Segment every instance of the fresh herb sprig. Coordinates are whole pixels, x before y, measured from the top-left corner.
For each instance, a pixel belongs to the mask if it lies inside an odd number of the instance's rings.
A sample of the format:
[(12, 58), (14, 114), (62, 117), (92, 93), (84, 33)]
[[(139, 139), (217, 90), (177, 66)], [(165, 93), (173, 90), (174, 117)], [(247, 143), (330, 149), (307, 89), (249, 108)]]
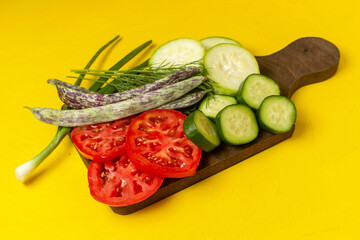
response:
[[(119, 92), (125, 91), (142, 86), (165, 77), (175, 72), (188, 66), (196, 66), (203, 70), (203, 68), (200, 61), (196, 61), (188, 64), (178, 65), (174, 65), (164, 64), (154, 68), (150, 66), (141, 68), (137, 68), (128, 70), (104, 70), (82, 69), (74, 69), (70, 71), (77, 74), (84, 74), (101, 78), (107, 78), (112, 81), (104, 83), (107, 85), (103, 89), (106, 88), (113, 87)], [(88, 78), (83, 78), (84, 80), (95, 81), (100, 81)], [(102, 89), (99, 89), (100, 94)], [(71, 75), (67, 77), (72, 77)]]

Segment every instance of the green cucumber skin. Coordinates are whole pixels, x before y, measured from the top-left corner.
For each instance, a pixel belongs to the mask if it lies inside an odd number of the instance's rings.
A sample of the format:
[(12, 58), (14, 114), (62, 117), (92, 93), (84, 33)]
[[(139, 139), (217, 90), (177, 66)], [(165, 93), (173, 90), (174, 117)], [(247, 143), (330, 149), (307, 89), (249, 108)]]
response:
[[(206, 109), (206, 105), (209, 104), (210, 99), (208, 98), (212, 97), (216, 99), (217, 98), (227, 98), (229, 102), (232, 100), (233, 100), (233, 103), (226, 105), (232, 105), (237, 103), (236, 98), (232, 97), (233, 96), (218, 94), (214, 94), (213, 96), (209, 96), (204, 99), (200, 104), (198, 108), (201, 111), (211, 120), (215, 123), (216, 121), (216, 117), (218, 113), (218, 112), (212, 116), (211, 117), (205, 109)], [(225, 105), (224, 109), (226, 107)], [(220, 113), (220, 110), (219, 111)]]
[(247, 105), (247, 104), (242, 96), (243, 92), (243, 87), (246, 80), (246, 78), (240, 85), (239, 89), (235, 97), (237, 101), (239, 104), (243, 104)]
[[(186, 40), (190, 40), (198, 43), (199, 47), (202, 48), (203, 52), (202, 53), (203, 57), (205, 53), (205, 50), (200, 41), (187, 37), (183, 38), (177, 38), (166, 42), (162, 44), (158, 47), (155, 50), (152, 54), (149, 60), (149, 66), (153, 66), (154, 67), (159, 66), (159, 64), (163, 64), (164, 63), (159, 63), (154, 60), (159, 52), (160, 52), (162, 48), (170, 43), (176, 42), (177, 41)], [(199, 61), (203, 59), (197, 59), (194, 61)], [(166, 62), (165, 61), (165, 65), (170, 64)], [(171, 64), (175, 64), (174, 63), (170, 63)], [(180, 64), (178, 63), (176, 63), (176, 64)], [(184, 64), (183, 62), (182, 64)]]
[[(251, 74), (242, 82), (236, 95), (236, 98), (239, 104), (243, 104), (247, 105), (252, 108), (258, 111), (259, 107), (257, 108), (246, 101), (247, 100), (243, 97), (244, 89), (245, 84), (246, 86), (247, 81), (250, 81), (253, 75), (254, 76), (260, 76), (265, 78), (269, 81), (273, 82), (274, 84), (278, 85), (274, 80), (266, 76), (262, 75), (263, 74), (253, 73), (255, 74)], [(280, 93), (280, 87), (279, 89), (279, 95)]]
[(236, 143), (236, 144), (231, 141), (229, 141), (223, 133), (223, 128), (221, 122), (221, 116), (224, 111), (226, 111), (227, 108), (238, 105), (242, 105), (248, 108), (250, 108), (249, 109), (253, 115), (252, 116), (255, 121), (257, 120), (256, 116), (252, 109), (246, 105), (242, 104), (233, 104), (235, 105), (230, 105), (225, 108), (219, 112), (216, 118), (216, 128), (217, 126), (219, 136), (221, 140), (222, 141), (230, 145), (234, 145), (236, 146), (246, 144), (254, 140), (258, 135), (259, 130), (257, 127), (257, 132), (256, 136), (252, 139), (245, 142), (240, 143)]
[(194, 118), (197, 111), (199, 111), (200, 110), (196, 110), (188, 116), (187, 117), (184, 121), (183, 126), (184, 132), (187, 137), (188, 138), (196, 145), (204, 151), (206, 152), (210, 152), (220, 145), (221, 142), (219, 140), (219, 144), (215, 144), (208, 141), (198, 130), (195, 123)]
[(210, 49), (212, 46), (208, 48), (206, 48), (205, 44), (204, 46), (204, 41), (206, 42), (207, 40), (216, 39), (223, 39), (224, 41), (220, 43), (218, 43), (214, 45), (213, 46), (223, 43), (231, 43), (236, 44), (242, 47), (242, 44), (238, 41), (227, 37), (217, 36), (211, 36), (209, 37), (208, 37), (200, 39), (200, 43), (202, 44), (205, 49), (206, 50)]
[(285, 98), (287, 99), (291, 102), (294, 107), (295, 112), (293, 113), (295, 114), (294, 119), (294, 123), (289, 129), (282, 131), (277, 130), (270, 127), (263, 121), (260, 113), (262, 105), (263, 105), (264, 101), (268, 98), (274, 97), (272, 96), (268, 96), (268, 97), (264, 99), (263, 103), (261, 104), (259, 108), (256, 112), (257, 117), (259, 125), (263, 130), (270, 132), (274, 134), (278, 134), (288, 132), (292, 129), (296, 121), (297, 115), (297, 111), (295, 105), (291, 100), (284, 96), (276, 96), (279, 97)]

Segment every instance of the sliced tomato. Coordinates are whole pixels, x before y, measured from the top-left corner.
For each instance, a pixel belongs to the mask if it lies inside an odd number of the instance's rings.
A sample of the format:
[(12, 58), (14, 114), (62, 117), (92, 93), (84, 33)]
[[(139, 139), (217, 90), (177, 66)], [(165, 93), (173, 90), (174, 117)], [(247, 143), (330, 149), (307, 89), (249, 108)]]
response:
[(163, 181), (162, 177), (152, 175), (144, 172), (135, 167), (135, 165), (131, 163), (126, 154), (122, 154), (119, 158), (108, 161), (91, 161), (88, 168), (88, 178), (90, 193), (95, 200), (113, 206), (125, 206), (137, 203), (147, 198), (157, 191), (157, 190), (161, 185)]
[(77, 127), (74, 127), (71, 133), (71, 138), (75, 146), (82, 155), (86, 158), (90, 160), (99, 161), (105, 161), (113, 159), (125, 153), (125, 147), (126, 135), (130, 122), (136, 117), (128, 117), (116, 121), (96, 124)]
[(155, 109), (143, 113), (134, 119), (130, 124), (127, 135), (126, 148), (127, 153), (130, 159), (137, 167), (145, 172), (164, 177), (175, 178), (179, 178), (194, 175), (198, 166), (202, 152), (203, 151), (199, 148), (186, 137), (183, 130), (183, 125), (186, 115), (174, 110), (166, 109)]

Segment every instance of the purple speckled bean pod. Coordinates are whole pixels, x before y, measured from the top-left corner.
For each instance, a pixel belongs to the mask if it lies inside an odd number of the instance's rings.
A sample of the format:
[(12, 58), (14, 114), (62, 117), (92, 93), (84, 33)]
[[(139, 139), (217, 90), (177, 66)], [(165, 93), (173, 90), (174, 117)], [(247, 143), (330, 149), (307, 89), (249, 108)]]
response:
[[(47, 82), (55, 86), (56, 86), (58, 91), (61, 90), (66, 90), (70, 89), (74, 91), (80, 92), (81, 93), (92, 94), (96, 94), (98, 93), (89, 90), (80, 86), (75, 85), (71, 84), (68, 83), (57, 79), (49, 79)], [(67, 93), (63, 93), (61, 94), (65, 94)]]
[(141, 95), (137, 97), (119, 102), (98, 107), (75, 110), (61, 110), (46, 108), (29, 108), (37, 119), (46, 123), (51, 124), (68, 127), (80, 126), (116, 120), (146, 111), (155, 108), (172, 101), (184, 95), (204, 82), (208, 78), (201, 76), (197, 76), (188, 79)]
[(89, 93), (89, 91), (85, 92), (82, 90), (78, 92), (79, 88), (69, 87), (66, 83), (64, 84), (59, 81), (54, 81), (48, 80), (57, 87), (59, 97), (64, 103), (73, 108), (77, 109), (81, 109), (102, 106), (113, 103), (118, 102), (135, 97), (139, 96), (145, 93), (158, 89), (167, 85), (173, 84), (188, 78), (200, 72), (200, 69), (196, 67), (186, 67), (166, 77), (143, 86), (138, 88), (133, 89), (123, 92), (108, 94), (99, 94)]
[(203, 98), (205, 94), (209, 92), (208, 90), (202, 90), (192, 93), (188, 94), (173, 101), (163, 105), (157, 108), (164, 109), (179, 109), (191, 106), (198, 102)]

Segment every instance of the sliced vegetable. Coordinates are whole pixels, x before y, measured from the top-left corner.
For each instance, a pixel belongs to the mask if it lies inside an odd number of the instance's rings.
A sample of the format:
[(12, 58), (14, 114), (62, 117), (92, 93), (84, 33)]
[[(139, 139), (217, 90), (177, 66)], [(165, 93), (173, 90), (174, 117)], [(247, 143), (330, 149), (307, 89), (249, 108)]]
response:
[(207, 37), (200, 40), (200, 41), (203, 46), (205, 50), (206, 51), (212, 47), (219, 44), (226, 43), (230, 43), (235, 44), (241, 46), (241, 44), (237, 41), (229, 38), (217, 36), (213, 36), (211, 37)]
[(49, 80), (49, 82), (54, 84), (57, 88), (59, 97), (63, 102), (71, 107), (76, 109), (80, 109), (101, 106), (122, 101), (131, 98), (139, 96), (143, 94), (177, 82), (181, 81), (190, 77), (200, 72), (200, 69), (196, 67), (186, 67), (166, 77), (148, 84), (141, 87), (132, 89), (127, 91), (109, 94), (94, 94), (94, 92), (86, 92), (82, 89), (78, 92), (79, 87), (73, 86), (57, 80)]
[(261, 103), (267, 96), (274, 95), (280, 95), (280, 89), (278, 84), (273, 80), (263, 75), (259, 74), (251, 74), (246, 78), (244, 82), (240, 85), (239, 90), (236, 96), (238, 102), (246, 104), (252, 108), (258, 109)]
[(231, 96), (222, 95), (216, 94), (212, 94), (214, 95), (210, 95), (204, 99), (201, 103), (199, 107), (199, 110), (205, 114), (206, 116), (215, 121), (217, 114), (224, 108), (229, 105), (237, 104), (237, 102), (235, 98)]
[(275, 133), (281, 133), (290, 131), (296, 121), (296, 109), (294, 104), (291, 100), (284, 96), (270, 96), (265, 98), (258, 110), (258, 118), (260, 126), (264, 129), (270, 132)]
[(188, 92), (195, 88), (205, 81), (207, 77), (199, 76), (190, 78), (181, 82), (176, 83), (154, 91), (143, 94), (143, 95), (116, 103), (110, 104), (104, 106), (89, 108), (78, 110), (59, 110), (47, 108), (29, 108), (37, 119), (46, 123), (62, 126), (70, 126), (70, 127), (87, 125), (104, 122), (107, 122), (123, 118), (130, 116), (155, 108), (172, 101), (184, 95)]
[(122, 154), (119, 158), (105, 162), (93, 161), (89, 164), (88, 171), (88, 178), (90, 193), (94, 199), (105, 204), (113, 206), (125, 206), (141, 202), (156, 192), (164, 181), (162, 177), (152, 175), (142, 171), (137, 168), (131, 163), (126, 154)]
[(135, 117), (127, 117), (111, 122), (102, 123), (90, 125), (76, 127), (72, 129), (71, 134), (71, 138), (75, 146), (82, 156), (90, 160), (99, 161), (105, 161), (114, 159), (125, 153), (125, 144), (128, 127), (130, 123)]
[(200, 42), (190, 38), (180, 38), (168, 42), (160, 46), (155, 50), (150, 59), (149, 63), (151, 67), (157, 67), (167, 65), (181, 65), (191, 63), (202, 59), (205, 51), (203, 47)]
[(143, 113), (133, 120), (129, 127), (127, 136), (126, 147), (127, 154), (136, 167), (146, 172), (159, 176), (174, 178), (179, 178), (194, 175), (198, 166), (202, 152), (198, 147), (185, 136), (183, 128), (183, 122), (187, 116), (175, 110), (165, 109), (155, 109)]
[(207, 51), (204, 57), (204, 66), (207, 72), (209, 77), (215, 82), (214, 87), (215, 93), (227, 95), (235, 96), (238, 90), (240, 85), (245, 79), (249, 75), (253, 73), (259, 73), (259, 68), (256, 60), (250, 52), (243, 48), (238, 45), (227, 43), (218, 44)]
[(257, 137), (259, 131), (257, 122), (256, 117), (251, 108), (245, 105), (238, 104), (228, 106), (218, 113), (216, 120), (216, 124), (221, 140), (229, 144), (234, 145), (239, 145), (251, 142)]
[(196, 110), (186, 118), (183, 126), (185, 134), (191, 141), (204, 151), (209, 152), (219, 146), (221, 142), (214, 123), (210, 119), (205, 116), (205, 114), (198, 110)]

